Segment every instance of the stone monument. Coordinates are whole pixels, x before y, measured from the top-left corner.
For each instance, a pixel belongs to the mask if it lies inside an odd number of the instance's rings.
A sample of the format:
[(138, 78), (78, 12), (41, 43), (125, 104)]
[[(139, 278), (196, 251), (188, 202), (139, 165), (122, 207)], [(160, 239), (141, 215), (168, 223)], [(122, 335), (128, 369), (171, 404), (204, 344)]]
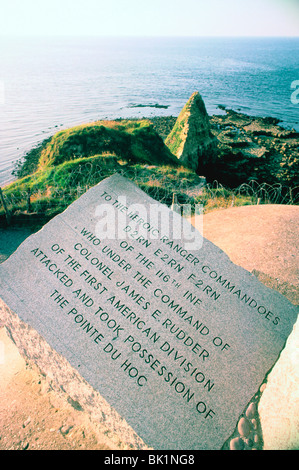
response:
[(94, 187), (22, 244), (10, 258), (0, 266), (0, 294), (1, 324), (5, 326), (22, 353), (35, 362), (48, 377), (55, 382), (95, 418), (105, 423), (136, 449), (191, 450), (209, 450), (220, 449), (233, 432), (240, 416), (277, 360), (297, 319), (297, 308), (280, 294), (264, 286), (250, 273), (232, 263), (226, 254), (206, 239), (178, 214), (152, 199), (128, 180), (117, 174)]

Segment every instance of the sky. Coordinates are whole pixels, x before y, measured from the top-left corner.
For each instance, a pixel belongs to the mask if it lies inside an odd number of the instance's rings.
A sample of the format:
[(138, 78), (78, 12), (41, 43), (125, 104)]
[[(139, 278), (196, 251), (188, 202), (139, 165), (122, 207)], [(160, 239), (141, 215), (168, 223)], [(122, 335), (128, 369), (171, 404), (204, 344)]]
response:
[(0, 0), (0, 36), (143, 36), (299, 36), (299, 0), (8, 0)]

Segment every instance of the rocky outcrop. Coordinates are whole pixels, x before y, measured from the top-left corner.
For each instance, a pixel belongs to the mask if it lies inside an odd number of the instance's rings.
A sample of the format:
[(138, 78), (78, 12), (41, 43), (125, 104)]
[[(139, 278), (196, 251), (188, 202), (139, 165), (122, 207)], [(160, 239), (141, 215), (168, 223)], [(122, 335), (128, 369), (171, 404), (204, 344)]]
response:
[(165, 143), (173, 154), (180, 160), (182, 164), (196, 171), (200, 166), (205, 165), (213, 160), (215, 149), (215, 140), (211, 132), (209, 119), (203, 99), (199, 93), (195, 91), (192, 95), (181, 112), (171, 132), (167, 138)]
[(217, 157), (213, 164), (206, 164), (201, 172), (210, 180), (215, 180), (232, 187), (254, 180), (271, 184), (280, 183), (286, 186), (295, 187), (299, 185), (299, 160), (298, 156), (299, 136), (294, 129), (290, 130), (285, 129), (278, 125), (278, 121), (273, 118), (267, 118), (252, 117), (230, 110), (226, 110), (226, 115), (212, 116), (210, 120), (212, 132), (217, 142)]

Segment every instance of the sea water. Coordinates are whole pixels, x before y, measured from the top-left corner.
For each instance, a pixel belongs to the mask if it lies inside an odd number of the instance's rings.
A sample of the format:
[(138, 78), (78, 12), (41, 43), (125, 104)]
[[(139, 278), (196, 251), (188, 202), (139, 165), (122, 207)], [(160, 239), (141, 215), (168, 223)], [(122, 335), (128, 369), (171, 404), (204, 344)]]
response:
[(194, 91), (199, 91), (205, 102), (209, 114), (221, 114), (220, 105), (251, 115), (277, 117), (284, 127), (299, 129), (299, 95), (294, 87), (299, 86), (299, 63), (298, 58), (299, 38), (84, 38), (9, 38), (1, 37), (0, 45), (0, 184), (10, 181), (15, 162), (34, 146), (60, 130), (79, 124), (102, 119), (126, 118), (130, 117), (177, 116), (184, 105)]

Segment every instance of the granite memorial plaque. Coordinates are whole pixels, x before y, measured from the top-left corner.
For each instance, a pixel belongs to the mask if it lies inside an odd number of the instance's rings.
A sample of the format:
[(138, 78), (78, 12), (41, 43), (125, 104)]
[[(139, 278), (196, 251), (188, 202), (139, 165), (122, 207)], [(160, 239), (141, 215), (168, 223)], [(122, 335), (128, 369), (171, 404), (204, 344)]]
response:
[(7, 261), (0, 266), (0, 298), (20, 319), (38, 332), (54, 350), (66, 358), (71, 365), (128, 423), (149, 447), (168, 450), (220, 449), (233, 432), (240, 415), (279, 356), (297, 318), (297, 309), (280, 294), (265, 287), (250, 273), (232, 263), (225, 253), (208, 241), (178, 214), (152, 199), (125, 178), (115, 174), (91, 189), (64, 212), (53, 219), (39, 232), (29, 237)]

